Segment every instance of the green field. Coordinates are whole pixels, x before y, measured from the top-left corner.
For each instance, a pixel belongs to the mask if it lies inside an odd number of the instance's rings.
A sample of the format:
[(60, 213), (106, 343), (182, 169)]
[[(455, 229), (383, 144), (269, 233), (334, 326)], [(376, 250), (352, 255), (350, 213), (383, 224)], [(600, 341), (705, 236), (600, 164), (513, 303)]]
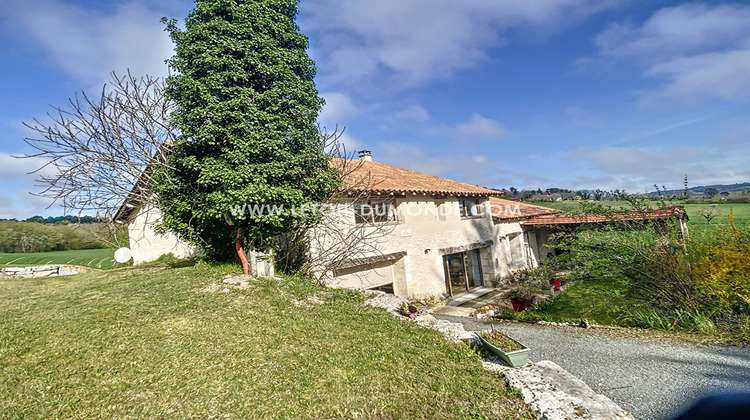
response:
[[(728, 214), (732, 213), (736, 224), (750, 224), (750, 203), (723, 203), (721, 204), (688, 204), (684, 206), (689, 218), (689, 223), (691, 226), (706, 225), (707, 223), (705, 218), (700, 215), (701, 211), (711, 208), (714, 208), (717, 215), (711, 222), (712, 225), (726, 225), (728, 222)], [(580, 202), (576, 201), (564, 201), (562, 202), (535, 202), (534, 204), (566, 211), (578, 209)], [(624, 201), (600, 201), (599, 204), (617, 209), (626, 209), (630, 208), (629, 202)], [(653, 202), (652, 206), (658, 206), (657, 202)], [(680, 205), (676, 202), (675, 205)]]
[(0, 279), (0, 413), (3, 418), (316, 418), (440, 419), (473, 418), (533, 419), (517, 392), (511, 393), (500, 375), (483, 369), (479, 352), (466, 344), (449, 344), (441, 333), (393, 317), (383, 309), (364, 306), (362, 295), (353, 291), (317, 288), (301, 280), (253, 280), (246, 290), (220, 284), (222, 276), (237, 270), (237, 266), (221, 267), (200, 263), (191, 267), (167, 268), (157, 264), (45, 279)]
[(110, 249), (88, 249), (86, 250), (80, 250), (58, 251), (38, 253), (0, 253), (0, 266), (18, 266), (35, 265), (58, 264), (66, 264), (84, 266), (99, 269), (108, 269), (123, 265), (116, 263), (113, 258), (114, 251)]
[(702, 211), (713, 207), (718, 215), (711, 221), (711, 224), (724, 225), (728, 224), (728, 215), (732, 212), (735, 223), (745, 225), (750, 224), (750, 203), (733, 203), (729, 204), (688, 204), (684, 206), (690, 218), (690, 225), (707, 225), (706, 219), (699, 214)]

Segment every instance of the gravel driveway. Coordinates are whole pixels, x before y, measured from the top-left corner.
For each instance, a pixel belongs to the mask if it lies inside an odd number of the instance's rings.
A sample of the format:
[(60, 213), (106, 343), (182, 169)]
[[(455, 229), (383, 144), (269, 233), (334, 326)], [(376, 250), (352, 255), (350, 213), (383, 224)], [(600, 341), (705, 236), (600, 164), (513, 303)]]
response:
[[(506, 333), (530, 347), (529, 357), (532, 361), (551, 360), (581, 379), (597, 392), (605, 395), (630, 412), (638, 419), (660, 419), (669, 418), (697, 397), (706, 394), (731, 391), (750, 391), (750, 348), (727, 346), (708, 346), (685, 343), (662, 342), (651, 339), (626, 338), (613, 336), (604, 330), (503, 322), (495, 323), (495, 328)], [(436, 318), (463, 323), (466, 330), (488, 329), (488, 324), (476, 319), (435, 314)]]

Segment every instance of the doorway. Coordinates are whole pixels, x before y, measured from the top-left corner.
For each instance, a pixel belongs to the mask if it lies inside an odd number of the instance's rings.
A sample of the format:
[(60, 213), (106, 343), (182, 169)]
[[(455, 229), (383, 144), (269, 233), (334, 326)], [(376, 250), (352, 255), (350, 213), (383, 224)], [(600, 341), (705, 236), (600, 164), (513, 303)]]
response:
[(483, 285), (479, 249), (469, 251), (461, 252), (443, 256), (445, 269), (448, 294), (452, 296), (462, 292), (465, 292)]

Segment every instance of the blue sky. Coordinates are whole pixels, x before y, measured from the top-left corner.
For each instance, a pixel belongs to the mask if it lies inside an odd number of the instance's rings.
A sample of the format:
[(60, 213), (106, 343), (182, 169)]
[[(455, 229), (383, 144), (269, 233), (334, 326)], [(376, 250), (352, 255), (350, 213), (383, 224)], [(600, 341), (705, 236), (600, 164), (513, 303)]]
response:
[[(345, 140), (350, 150), (369, 149), (377, 161), (480, 185), (499, 188), (620, 188), (634, 193), (653, 189), (653, 183), (679, 189), (686, 173), (692, 185), (750, 182), (750, 7), (747, 3), (603, 0), (405, 0), (354, 1), (336, 0), (301, 0), (298, 24), (310, 40), (310, 55), (318, 64), (317, 86), (327, 103), (319, 119), (325, 126), (346, 126)], [(166, 75), (165, 60), (173, 48), (159, 20), (162, 16), (183, 19), (192, 7), (190, 0), (31, 0), (23, 2), (0, 0), (0, 93), (0, 218), (62, 214), (62, 208), (45, 209), (46, 200), (32, 196), (34, 176), (25, 174), (41, 163), (11, 157), (30, 151), (22, 139), (30, 134), (20, 123), (45, 114), (51, 105), (62, 105), (77, 91), (97, 92), (113, 70), (122, 73), (129, 67), (134, 74)]]

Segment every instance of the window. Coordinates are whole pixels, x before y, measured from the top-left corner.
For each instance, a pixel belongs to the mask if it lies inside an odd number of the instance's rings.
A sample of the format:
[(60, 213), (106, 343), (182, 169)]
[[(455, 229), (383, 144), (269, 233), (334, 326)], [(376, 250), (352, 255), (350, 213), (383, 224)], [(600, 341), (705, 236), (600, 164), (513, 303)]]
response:
[(355, 220), (357, 224), (374, 223), (380, 223), (393, 222), (397, 220), (396, 213), (396, 206), (394, 201), (368, 201), (366, 202), (358, 202), (353, 204), (355, 216)]
[(460, 217), (465, 218), (473, 217), (482, 215), (482, 208), (479, 204), (479, 199), (460, 199), (459, 202), (459, 209)]

